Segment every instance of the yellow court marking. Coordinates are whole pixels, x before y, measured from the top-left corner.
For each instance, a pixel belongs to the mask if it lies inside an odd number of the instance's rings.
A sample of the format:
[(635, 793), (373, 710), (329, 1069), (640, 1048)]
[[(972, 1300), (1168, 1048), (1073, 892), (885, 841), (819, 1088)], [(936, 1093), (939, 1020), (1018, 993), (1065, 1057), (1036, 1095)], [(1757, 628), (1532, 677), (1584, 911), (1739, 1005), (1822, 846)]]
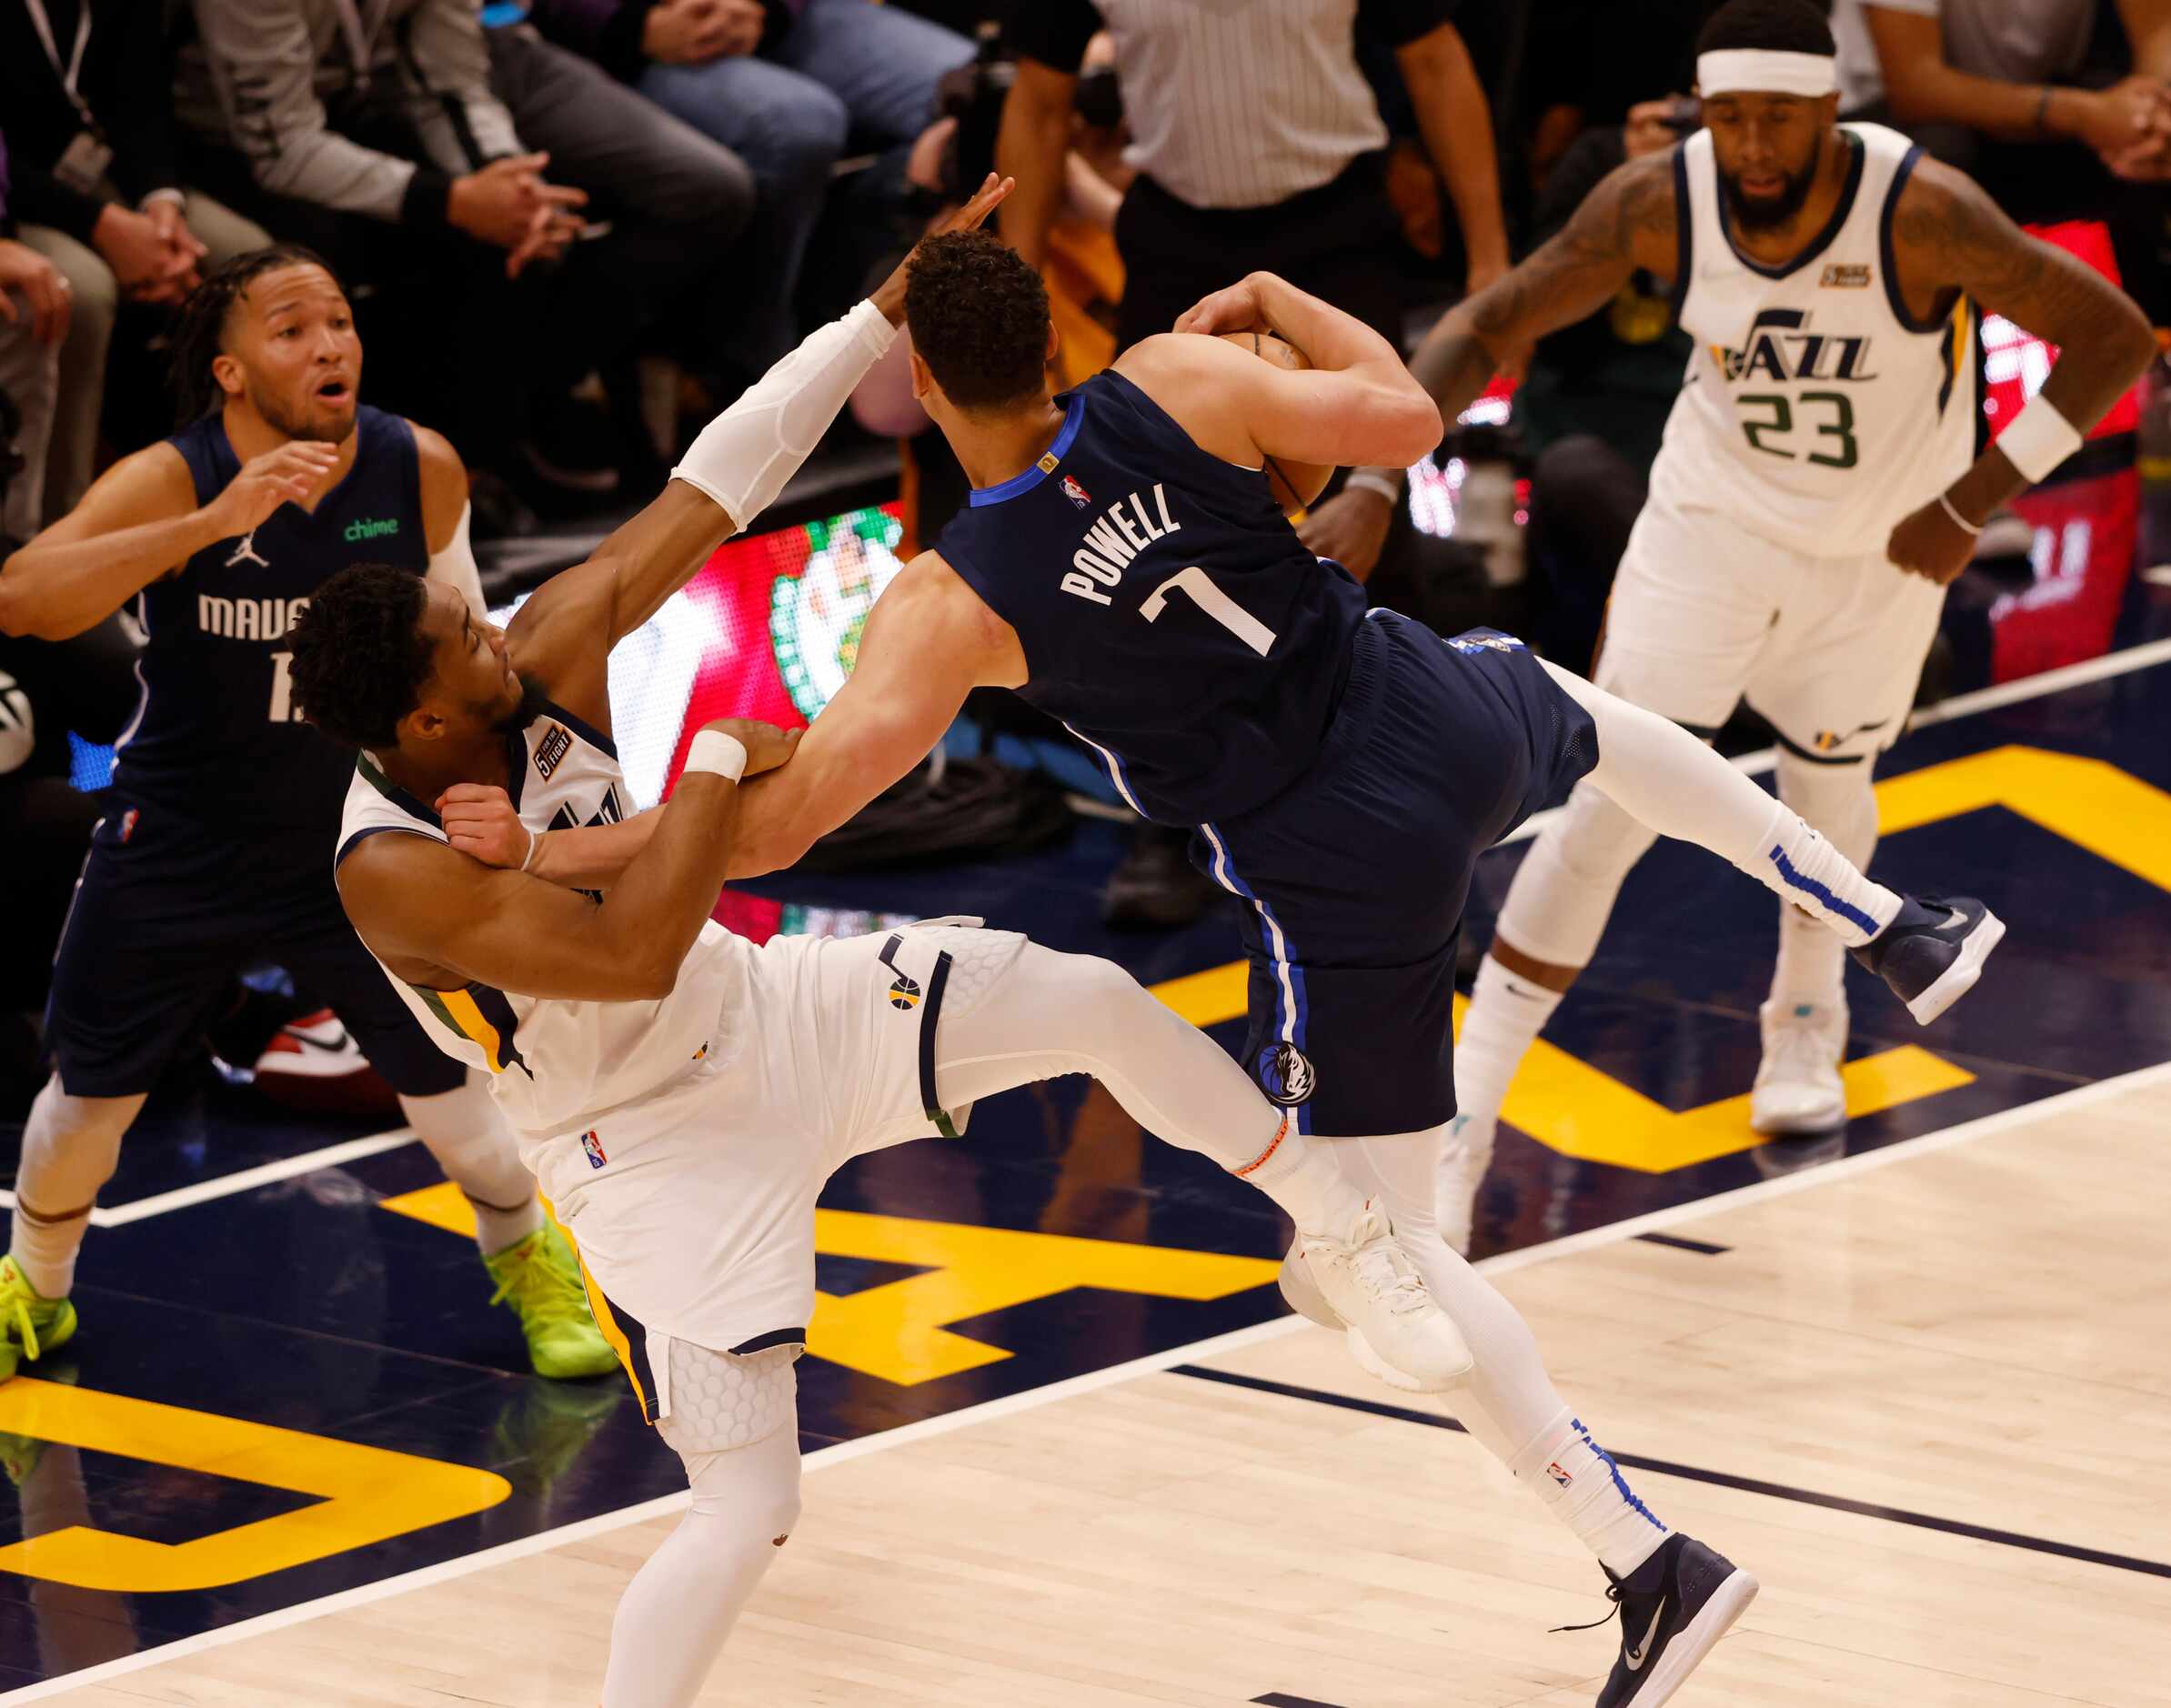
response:
[(206, 1590), (259, 1577), (485, 1510), (508, 1498), (508, 1482), (489, 1472), (268, 1425), (22, 1376), (0, 1385), (0, 1432), (315, 1495), (317, 1502), (289, 1512), (172, 1545), (75, 1524), (0, 1548), (0, 1569), (86, 1589), (133, 1592)]
[(817, 1210), (816, 1247), (825, 1254), (924, 1267), (930, 1271), (842, 1296), (819, 1293), (808, 1345), (819, 1357), (907, 1386), (1002, 1361), (1012, 1354), (941, 1326), (1081, 1287), (1193, 1301), (1214, 1300), (1264, 1284), (1276, 1277), (1276, 1261), (837, 1211)]
[[(814, 1245), (822, 1254), (907, 1265), (930, 1271), (845, 1295), (818, 1294), (808, 1349), (824, 1359), (905, 1386), (1007, 1360), (1012, 1352), (951, 1331), (944, 1325), (1083, 1287), (1191, 1301), (1221, 1299), (1274, 1280), (1279, 1264), (1267, 1260), (839, 1211), (817, 1210)], [(448, 1182), (381, 1201), (383, 1207), (467, 1237), (474, 1235), (473, 1210), (456, 1187)]]

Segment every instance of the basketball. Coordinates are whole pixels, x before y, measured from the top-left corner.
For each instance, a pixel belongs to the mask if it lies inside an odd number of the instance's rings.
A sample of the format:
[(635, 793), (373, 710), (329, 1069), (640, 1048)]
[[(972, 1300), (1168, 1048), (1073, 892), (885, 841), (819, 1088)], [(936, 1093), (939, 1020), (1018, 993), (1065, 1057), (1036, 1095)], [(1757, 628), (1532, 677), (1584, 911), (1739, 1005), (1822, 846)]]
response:
[[(1295, 463), (1268, 456), (1265, 467), (1271, 492), (1286, 516), (1293, 518), (1302, 514), (1319, 497), (1335, 470), (1332, 465)], [(1293, 372), (1310, 368), (1312, 364), (1301, 349), (1271, 333), (1260, 331), (1225, 333), (1222, 338)]]

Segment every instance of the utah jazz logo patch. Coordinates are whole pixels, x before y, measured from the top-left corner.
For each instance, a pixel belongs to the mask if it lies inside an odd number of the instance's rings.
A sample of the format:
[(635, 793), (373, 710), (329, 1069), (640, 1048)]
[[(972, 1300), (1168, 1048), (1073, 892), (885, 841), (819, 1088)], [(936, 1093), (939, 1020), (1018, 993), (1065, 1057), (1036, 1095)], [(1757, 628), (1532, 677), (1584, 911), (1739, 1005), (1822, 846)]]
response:
[(1316, 1072), (1307, 1058), (1288, 1041), (1278, 1041), (1261, 1051), (1258, 1062), (1258, 1077), (1268, 1100), (1279, 1107), (1293, 1108), (1311, 1100), (1316, 1089)]
[(893, 1008), (902, 1010), (915, 1010), (922, 1000), (922, 990), (919, 982), (906, 975), (900, 973), (890, 986), (888, 994), (889, 1001)]
[(608, 1160), (596, 1130), (590, 1130), (583, 1133), (581, 1141), (583, 1150), (592, 1169), (599, 1170), (605, 1166)]

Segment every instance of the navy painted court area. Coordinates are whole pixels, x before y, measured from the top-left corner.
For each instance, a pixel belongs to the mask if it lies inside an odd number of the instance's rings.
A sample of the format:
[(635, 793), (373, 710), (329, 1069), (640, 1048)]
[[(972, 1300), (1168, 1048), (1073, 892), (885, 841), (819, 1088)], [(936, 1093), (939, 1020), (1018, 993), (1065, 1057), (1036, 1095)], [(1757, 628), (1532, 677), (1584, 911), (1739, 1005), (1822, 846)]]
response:
[[(1, 1391), (0, 1689), (34, 1682), (675, 1492), (678, 1462), (643, 1425), (622, 1381), (558, 1385), (526, 1376), (521, 1341), (459, 1228), (463, 1207), (415, 1143), (363, 1144), (367, 1129), (273, 1116), (250, 1092), (212, 1088), (156, 1106), (133, 1133), (83, 1260), (77, 1341)], [(1271, 1277), (1286, 1236), (1272, 1210), (1198, 1159), (1155, 1146), (1095, 1086), (1069, 1079), (980, 1106), (967, 1140), (917, 1143), (854, 1162), (831, 1187), (818, 1231), (822, 1301), (799, 1381), (804, 1447), (818, 1448), (1191, 1342), (1282, 1313)], [(1878, 875), (1899, 889), (1979, 894), (2013, 926), (1982, 987), (1938, 1028), (1918, 1030), (1884, 990), (1851, 970), (1850, 1149), (1877, 1148), (2171, 1057), (2171, 663), (2161, 663), (1918, 729), (1887, 765)], [(1633, 876), (1598, 958), (1517, 1085), (1478, 1221), (1481, 1251), (1512, 1250), (1827, 1160), (1836, 1143), (1758, 1144), (1745, 1120), (1774, 926), (1770, 897), (1701, 852), (1664, 845)], [(1121, 847), (1116, 829), (1091, 823), (1051, 854), (930, 874), (781, 880), (774, 892), (828, 906), (922, 916), (968, 909), (1064, 949), (1108, 952), (1233, 1045), (1242, 992), (1233, 907), (1171, 938), (1111, 938), (1097, 925), (1098, 887)], [(1483, 861), (1472, 909), (1498, 902), (1523, 844)]]

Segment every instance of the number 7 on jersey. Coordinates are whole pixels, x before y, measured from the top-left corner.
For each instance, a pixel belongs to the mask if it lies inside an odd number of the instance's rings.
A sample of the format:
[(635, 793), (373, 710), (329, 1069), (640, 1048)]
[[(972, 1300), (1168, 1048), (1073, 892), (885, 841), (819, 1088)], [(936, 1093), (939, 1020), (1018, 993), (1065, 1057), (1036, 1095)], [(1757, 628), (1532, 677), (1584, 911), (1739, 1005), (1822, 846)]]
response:
[(1180, 589), (1187, 593), (1201, 611), (1222, 626), (1262, 658), (1269, 655), (1278, 637), (1220, 589), (1202, 568), (1194, 566), (1186, 568), (1157, 587), (1141, 606), (1141, 615), (1150, 623), (1158, 619), (1167, 607), (1170, 593)]

